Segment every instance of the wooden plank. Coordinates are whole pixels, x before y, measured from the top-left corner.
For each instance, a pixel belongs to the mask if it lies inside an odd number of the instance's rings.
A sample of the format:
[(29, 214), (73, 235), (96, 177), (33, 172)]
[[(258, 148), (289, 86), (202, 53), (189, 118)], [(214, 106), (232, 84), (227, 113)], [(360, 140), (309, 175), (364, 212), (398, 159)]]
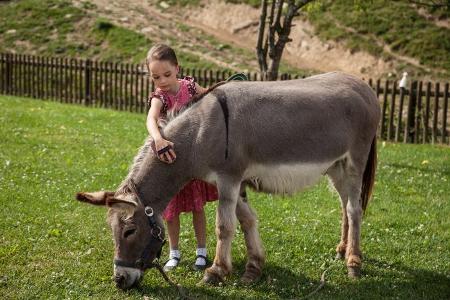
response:
[(447, 125), (448, 107), (449, 89), (449, 85), (448, 81), (445, 85), (444, 90), (443, 108), (442, 115), (442, 134), (441, 143), (444, 144), (446, 143), (447, 131)]
[(422, 117), (423, 123), (423, 129), (424, 127), (422, 141), (424, 143), (428, 143), (429, 139), (428, 134), (429, 136), (429, 125), (430, 105), (431, 86), (431, 82), (427, 82), (426, 92), (425, 99), (425, 109), (423, 119)]
[(94, 61), (93, 61), (91, 66), (92, 82), (92, 96), (91, 101), (95, 107), (100, 107), (99, 92), (98, 83), (99, 85), (99, 81), (98, 74), (99, 76), (98, 65), (98, 61), (96, 60)]
[(55, 59), (55, 74), (53, 78), (55, 83), (55, 91), (56, 99), (57, 101), (61, 101), (61, 69), (60, 64), (61, 58), (57, 57)]
[(36, 57), (37, 71), (37, 87), (36, 95), (37, 93), (37, 98), (42, 99), (42, 76), (41, 57), (39, 56)]
[(432, 135), (432, 144), (438, 143), (437, 142), (437, 123), (438, 119), (439, 99), (439, 88), (440, 90), (439, 82), (436, 82), (435, 85), (435, 93), (433, 111), (433, 116)]
[(409, 96), (407, 108), (407, 120), (405, 126), (404, 139), (404, 143), (410, 143), (414, 142), (414, 131), (413, 133), (414, 127), (415, 115), (417, 86), (417, 82), (413, 81), (410, 85), (409, 92)]
[(140, 88), (139, 107), (139, 112), (142, 113), (144, 112), (145, 108), (145, 102), (146, 98), (145, 89), (145, 82), (149, 80), (149, 76), (146, 75), (143, 70), (144, 70), (144, 67), (141, 65), (140, 79)]
[(79, 76), (80, 71), (79, 64), (79, 60), (75, 58), (74, 63), (75, 63), (74, 68), (74, 84), (75, 82), (74, 91), (74, 103), (80, 103), (80, 98), (81, 100), (80, 93), (81, 87), (80, 74)]
[(380, 138), (383, 139), (385, 138), (385, 134), (387, 138), (387, 136), (385, 132), (386, 128), (386, 119), (387, 103), (388, 95), (389, 83), (390, 85), (389, 80), (386, 80), (385, 83), (383, 94), (382, 112), (380, 128)]
[(134, 92), (133, 90), (132, 103), (133, 103), (132, 107), (132, 111), (137, 112), (139, 111), (139, 78), (140, 80), (139, 71), (139, 65), (135, 64), (132, 65), (133, 71), (133, 78), (134, 78), (133, 82)]
[(111, 88), (113, 92), (112, 97), (112, 107), (116, 109), (117, 109), (118, 105), (118, 94), (119, 70), (119, 63), (115, 63), (114, 65), (114, 69), (112, 69), (112, 71), (114, 75), (114, 79), (111, 85)]
[(389, 140), (393, 139), (394, 127), (395, 107), (396, 96), (397, 90), (397, 83), (395, 80), (393, 83), (392, 94), (391, 99), (389, 116), (388, 123), (388, 131), (387, 140)]
[(398, 142), (400, 141), (400, 137), (402, 124), (402, 120), (403, 110), (404, 100), (405, 90), (404, 88), (400, 88), (400, 96), (399, 103), (398, 116), (396, 129), (395, 134), (395, 141)]
[(6, 63), (5, 62), (5, 58), (6, 54), (2, 53), (0, 55), (0, 70), (1, 74), (0, 79), (0, 92), (3, 94), (7, 93), (6, 92), (6, 84), (5, 67)]
[(69, 102), (72, 103), (74, 102), (74, 60), (72, 57), (69, 61), (69, 72), (70, 76), (69, 83)]
[(418, 87), (417, 94), (416, 99), (417, 97), (417, 104), (415, 117), (414, 132), (414, 142), (419, 144), (420, 140), (419, 142), (420, 137), (419, 132), (421, 130), (420, 121), (421, 123), (422, 105), (422, 93), (423, 83), (424, 82), (420, 81)]
[(120, 110), (129, 110), (130, 102), (129, 95), (130, 97), (130, 74), (129, 65), (128, 63), (124, 65), (124, 95), (123, 100), (124, 98), (123, 104), (123, 108)]

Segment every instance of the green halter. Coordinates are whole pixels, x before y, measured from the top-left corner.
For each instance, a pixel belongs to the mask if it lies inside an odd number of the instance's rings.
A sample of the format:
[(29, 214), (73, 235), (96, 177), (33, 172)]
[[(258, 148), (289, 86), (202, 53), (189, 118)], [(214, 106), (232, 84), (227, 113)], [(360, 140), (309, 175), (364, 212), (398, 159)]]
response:
[(230, 81), (234, 80), (239, 81), (247, 81), (249, 80), (247, 76), (243, 73), (236, 73), (229, 77), (226, 81)]

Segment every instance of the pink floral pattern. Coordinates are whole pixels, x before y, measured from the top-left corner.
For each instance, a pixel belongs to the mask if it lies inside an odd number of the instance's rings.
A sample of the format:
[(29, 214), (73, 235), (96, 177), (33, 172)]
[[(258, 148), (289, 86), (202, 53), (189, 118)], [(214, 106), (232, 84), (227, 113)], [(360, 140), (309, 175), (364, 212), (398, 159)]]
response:
[[(182, 190), (170, 200), (169, 204), (163, 213), (164, 219), (169, 221), (180, 214), (182, 212), (198, 212), (202, 210), (207, 201), (213, 201), (218, 199), (218, 194), (217, 189), (215, 186), (200, 180), (193, 180), (184, 186)], [(150, 102), (152, 98), (157, 98), (162, 101), (163, 105), (161, 112), (163, 119), (169, 110), (178, 110), (187, 104), (197, 92), (194, 78), (190, 77), (184, 77), (183, 79), (179, 79), (180, 89), (176, 95), (171, 95), (157, 88), (151, 95), (149, 102)]]
[(169, 110), (178, 110), (188, 103), (191, 99), (197, 92), (194, 77), (187, 76), (182, 79), (179, 79), (180, 87), (178, 92), (176, 95), (172, 95), (157, 88), (151, 95), (148, 102), (149, 106), (151, 105), (151, 98), (157, 98), (163, 103), (163, 107), (161, 111), (164, 118)]

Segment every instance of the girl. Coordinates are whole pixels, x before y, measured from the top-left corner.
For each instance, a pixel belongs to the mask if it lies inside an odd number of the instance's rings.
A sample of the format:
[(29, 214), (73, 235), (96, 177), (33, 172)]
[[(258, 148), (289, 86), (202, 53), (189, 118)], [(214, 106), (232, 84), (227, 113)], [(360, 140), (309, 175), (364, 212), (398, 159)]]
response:
[[(149, 100), (150, 107), (147, 118), (146, 126), (155, 143), (156, 155), (163, 161), (170, 164), (176, 160), (176, 145), (162, 137), (158, 125), (160, 117), (165, 118), (168, 111), (178, 110), (188, 103), (193, 96), (206, 90), (195, 83), (193, 78), (189, 77), (178, 79), (179, 67), (175, 53), (173, 49), (163, 44), (157, 44), (150, 49), (147, 55), (147, 67), (156, 89)], [(206, 220), (203, 208), (206, 202), (218, 199), (217, 189), (212, 185), (199, 180), (192, 180), (171, 200), (163, 215), (167, 223), (170, 249), (169, 259), (164, 266), (164, 270), (169, 271), (177, 266), (181, 257), (179, 245), (180, 220), (178, 215), (182, 212), (193, 212), (193, 225), (197, 242), (196, 259), (194, 266), (194, 270), (204, 270), (207, 265), (206, 234)]]

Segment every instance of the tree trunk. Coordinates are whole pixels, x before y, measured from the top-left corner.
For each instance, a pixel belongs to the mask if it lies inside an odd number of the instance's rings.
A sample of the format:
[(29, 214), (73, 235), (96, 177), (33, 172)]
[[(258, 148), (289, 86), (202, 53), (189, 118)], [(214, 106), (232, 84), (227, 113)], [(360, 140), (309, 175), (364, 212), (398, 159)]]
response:
[[(279, 68), (282, 56), (286, 44), (292, 40), (289, 37), (291, 30), (293, 18), (298, 15), (300, 9), (313, 0), (287, 0), (287, 9), (285, 13), (283, 13), (284, 0), (273, 0), (270, 4), (270, 10), (268, 15), (267, 12), (269, 4), (268, 0), (261, 0), (261, 12), (258, 33), (258, 37), (256, 49), (262, 80), (277, 80)], [(268, 26), (266, 30), (266, 22)]]

